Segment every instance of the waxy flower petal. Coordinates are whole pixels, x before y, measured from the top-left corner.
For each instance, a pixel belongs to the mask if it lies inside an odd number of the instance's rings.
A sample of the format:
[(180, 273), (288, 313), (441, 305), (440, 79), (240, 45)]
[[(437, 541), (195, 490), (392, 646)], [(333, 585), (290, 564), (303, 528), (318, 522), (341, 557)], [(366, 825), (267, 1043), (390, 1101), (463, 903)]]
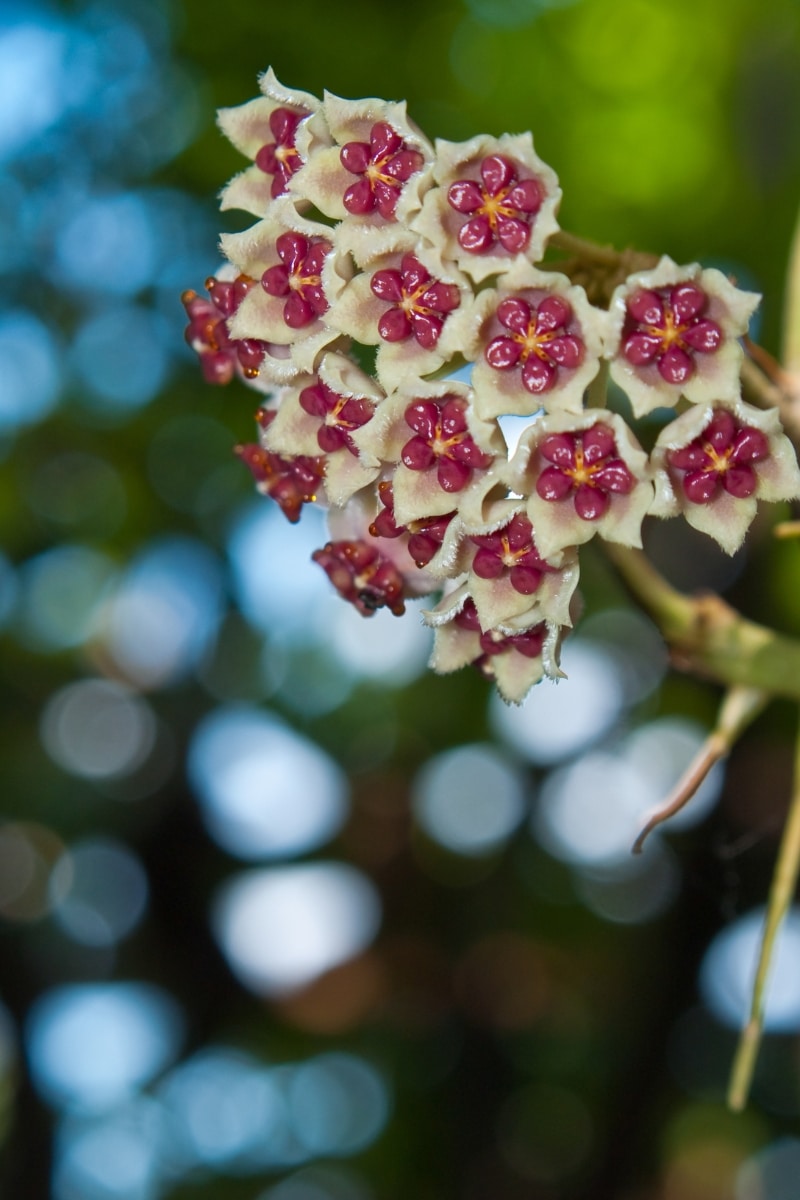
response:
[(406, 525), (398, 524), (394, 510), (393, 488), (389, 479), (379, 482), (377, 491), (380, 508), (369, 529), (371, 536), (395, 539), (402, 539), (402, 543), (416, 566), (428, 576), (434, 579), (452, 579), (465, 574), (467, 560), (464, 550), (465, 541), (463, 527), (455, 510), (442, 516), (428, 517), (410, 522)]
[(474, 324), (474, 303), (472, 291), (465, 277), (452, 266), (442, 264), (435, 252), (406, 232), (392, 238), (391, 252), (374, 259), (346, 285), (327, 317), (327, 322), (363, 345), (377, 345), (376, 374), (388, 392), (412, 376), (429, 376), (460, 352), (471, 337)]
[(641, 546), (641, 523), (654, 498), (647, 457), (621, 417), (607, 410), (586, 410), (578, 416), (560, 413), (542, 418), (523, 434), (506, 476), (512, 490), (528, 498), (527, 511), (534, 528), (540, 553), (547, 557), (566, 547), (583, 544), (597, 533), (607, 540), (630, 546)]
[(384, 395), (381, 389), (350, 360), (339, 354), (325, 354), (315, 375), (300, 375), (283, 393), (277, 414), (264, 438), (264, 447), (279, 454), (322, 455), (325, 466), (326, 494), (330, 503), (341, 506), (356, 492), (368, 486), (380, 474), (381, 462), (356, 447), (351, 435), (369, 421)]
[(573, 549), (561, 551), (547, 561), (539, 554), (532, 525), (520, 501), (507, 500), (494, 503), (488, 511), (488, 527), (486, 532), (469, 534), (466, 539), (469, 566), (468, 589), (474, 601), (481, 625), (485, 630), (501, 626), (524, 613), (537, 610), (542, 618), (560, 625), (571, 625), (570, 602), (578, 582), (579, 574), (577, 555)]
[(557, 663), (560, 631), (557, 625), (543, 621), (535, 611), (520, 616), (497, 628), (486, 629), (482, 626), (467, 585), (463, 585), (444, 597), (437, 607), (423, 614), (425, 622), (434, 627), (434, 647), (429, 666), (438, 673), (450, 673), (467, 665), (473, 665), (486, 677), (494, 680), (503, 699), (510, 703), (521, 703), (528, 691), (547, 674), (557, 678), (560, 674)]
[(669, 517), (682, 513), (691, 526), (714, 538), (729, 555), (738, 550), (757, 511), (758, 502), (789, 500), (800, 498), (800, 470), (794, 448), (782, 430), (779, 415), (775, 409), (759, 410), (740, 400), (693, 407), (663, 428), (651, 455), (655, 475), (656, 499), (652, 511), (655, 516)]
[(468, 345), (469, 356), (476, 359), (471, 381), (476, 393), (476, 409), (485, 420), (505, 413), (529, 416), (543, 406), (549, 411), (581, 412), (585, 389), (599, 371), (608, 315), (590, 305), (583, 289), (556, 272), (543, 272), (520, 260), (502, 276), (496, 288), (483, 290), (476, 299), (473, 326), (475, 335)]
[(260, 78), (261, 96), (236, 107), (220, 109), (217, 116), (220, 129), (236, 148), (254, 164), (235, 176), (222, 192), (219, 203), (222, 210), (241, 209), (260, 217), (266, 215), (274, 199), (288, 193), (290, 180), (308, 155), (310, 146), (322, 146), (330, 143), (320, 101), (310, 93), (285, 88), (270, 69)]
[(338, 330), (330, 328), (325, 319), (328, 308), (349, 280), (352, 270), (349, 258), (338, 251), (333, 233), (328, 227), (308, 220), (299, 215), (289, 200), (275, 200), (270, 216), (242, 233), (222, 235), (222, 251), (241, 270), (260, 281), (260, 286), (249, 291), (230, 323), (231, 337), (253, 337), (290, 347), (296, 373), (313, 371), (320, 352), (341, 338)]
[(716, 400), (735, 401), (740, 392), (739, 375), (743, 353), (737, 339), (745, 333), (760, 296), (736, 288), (722, 272), (695, 264), (681, 267), (665, 256), (654, 269), (632, 275), (612, 295), (606, 356), (611, 359), (610, 376), (629, 395), (635, 416), (641, 416), (660, 406), (674, 406), (682, 395), (693, 403), (704, 404)]
[(472, 498), (484, 492), (484, 478), (496, 456), (504, 452), (504, 441), (496, 423), (484, 422), (477, 418), (472, 407), (473, 392), (465, 385), (445, 380), (436, 383), (412, 380), (390, 395), (378, 408), (370, 424), (352, 435), (356, 445), (386, 462), (398, 464), (393, 475), (394, 504), (397, 520), (402, 524), (429, 517), (446, 514), (456, 508), (463, 514), (469, 512)]
[(520, 255), (533, 264), (542, 258), (547, 240), (558, 228), (556, 217), (561, 193), (555, 173), (535, 155), (531, 133), (493, 138), (481, 135), (461, 144), (437, 139), (434, 178), (438, 185), (425, 195), (420, 215), (412, 221), (412, 227), (437, 247), (445, 260), (452, 260), (476, 282), (503, 271)]
[(422, 190), (431, 183), (430, 166), (433, 159), (433, 148), (423, 134), (407, 117), (405, 102), (391, 103), (376, 99), (348, 100), (326, 93), (322, 111), (335, 144), (312, 152), (307, 162), (292, 179), (292, 190), (310, 201), (326, 216), (343, 222), (341, 234), (343, 248), (351, 249), (350, 234), (358, 245), (361, 230), (369, 230), (374, 252), (380, 252), (382, 233), (408, 218), (420, 208)]

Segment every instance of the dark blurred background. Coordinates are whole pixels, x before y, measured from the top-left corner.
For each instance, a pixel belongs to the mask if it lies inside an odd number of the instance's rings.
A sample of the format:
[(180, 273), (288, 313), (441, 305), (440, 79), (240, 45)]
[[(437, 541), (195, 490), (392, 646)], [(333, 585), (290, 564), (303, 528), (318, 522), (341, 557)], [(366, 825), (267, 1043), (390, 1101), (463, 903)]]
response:
[[(0, 1190), (12, 1200), (795, 1200), (800, 1172), (800, 914), (791, 914), (781, 943), (752, 1105), (738, 1117), (722, 1103), (790, 783), (792, 711), (773, 705), (673, 828), (637, 860), (628, 851), (644, 813), (664, 796), (713, 723), (718, 691), (669, 673), (659, 634), (629, 603), (599, 552), (582, 555), (585, 618), (564, 651), (568, 682), (536, 689), (522, 709), (506, 709), (473, 672), (437, 679), (425, 671), (429, 644), (417, 614), (364, 621), (335, 598), (308, 554), (326, 539), (320, 512), (290, 528), (273, 502), (257, 497), (231, 446), (254, 438), (252, 391), (206, 387), (184, 341), (180, 293), (215, 270), (217, 233), (249, 224), (245, 214), (217, 214), (215, 194), (244, 163), (214, 128), (214, 109), (246, 101), (269, 64), (287, 87), (401, 99), (431, 138), (528, 130), (563, 184), (562, 226), (577, 234), (721, 267), (764, 295), (758, 337), (777, 354), (786, 260), (800, 198), (800, 5), (797, 0), (354, 0), (100, 1), (65, 5), (5, 0), (0, 11), (0, 604), (2, 740), (0, 839)], [(772, 543), (765, 521), (733, 561), (672, 523), (648, 531), (649, 551), (678, 585), (717, 587), (750, 614), (799, 635), (800, 549)]]

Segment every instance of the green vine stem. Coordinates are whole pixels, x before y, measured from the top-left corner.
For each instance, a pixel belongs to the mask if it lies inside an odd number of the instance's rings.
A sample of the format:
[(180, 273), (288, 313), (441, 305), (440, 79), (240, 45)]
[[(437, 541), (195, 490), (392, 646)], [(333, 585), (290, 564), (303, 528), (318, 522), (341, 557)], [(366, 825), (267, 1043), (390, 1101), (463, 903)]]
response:
[(668, 583), (641, 551), (606, 542), (604, 549), (632, 594), (657, 625), (669, 646), (675, 667), (729, 687), (740, 685), (800, 702), (800, 640), (748, 620), (714, 593), (703, 593), (693, 597), (685, 595)]
[(763, 1030), (766, 987), (776, 941), (781, 927), (795, 894), (800, 868), (800, 735), (798, 735), (795, 754), (795, 768), (793, 793), (782, 837), (776, 866), (772, 881), (759, 954), (749, 1018), (742, 1032), (732, 1068), (728, 1099), (729, 1106), (735, 1111), (741, 1111), (747, 1102)]

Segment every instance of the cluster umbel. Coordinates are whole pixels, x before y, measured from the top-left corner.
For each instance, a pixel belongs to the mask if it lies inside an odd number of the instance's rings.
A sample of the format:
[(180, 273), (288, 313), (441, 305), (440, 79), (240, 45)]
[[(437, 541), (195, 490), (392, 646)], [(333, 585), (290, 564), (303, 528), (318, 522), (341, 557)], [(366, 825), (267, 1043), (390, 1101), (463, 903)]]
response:
[[(434, 596), (424, 619), (436, 632), (431, 666), (444, 673), (472, 663), (495, 680), (503, 698), (517, 703), (543, 675), (559, 676), (558, 657), (579, 576), (578, 548), (594, 536), (628, 547), (640, 547), (642, 518), (682, 516), (732, 554), (742, 542), (760, 501), (800, 496), (798, 462), (775, 409), (756, 410), (740, 396), (741, 339), (760, 297), (737, 289), (721, 271), (661, 259), (652, 269), (632, 273), (613, 290), (607, 309), (591, 304), (583, 287), (542, 261), (549, 241), (558, 235), (559, 180), (536, 155), (530, 133), (431, 144), (407, 117), (405, 103), (314, 96), (282, 87), (271, 70), (262, 77), (260, 97), (218, 114), (222, 131), (251, 162), (222, 192), (222, 209), (242, 209), (259, 219), (243, 233), (222, 235), (223, 267), (206, 284), (208, 298), (186, 291), (187, 335), (209, 382), (223, 384), (237, 376), (261, 394), (258, 442), (238, 448), (261, 490), (294, 522), (307, 502), (327, 506), (331, 540), (313, 555), (341, 594), (367, 616), (383, 605), (399, 616), (409, 596)], [(626, 394), (634, 417), (664, 416), (652, 453), (645, 453), (626, 420), (606, 405), (607, 381)], [(507, 417), (524, 418), (522, 435), (510, 453), (504, 430)]]

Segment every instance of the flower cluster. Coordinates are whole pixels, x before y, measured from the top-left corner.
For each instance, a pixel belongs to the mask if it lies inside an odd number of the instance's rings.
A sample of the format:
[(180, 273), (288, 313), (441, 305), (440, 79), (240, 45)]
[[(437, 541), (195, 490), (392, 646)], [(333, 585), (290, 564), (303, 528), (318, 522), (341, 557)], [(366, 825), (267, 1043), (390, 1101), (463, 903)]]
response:
[[(436, 630), (432, 667), (448, 672), (471, 662), (495, 680), (505, 699), (518, 702), (544, 674), (557, 677), (560, 640), (570, 625), (580, 546), (595, 536), (627, 546), (640, 546), (643, 516), (681, 514), (732, 553), (742, 542), (759, 500), (800, 495), (798, 463), (774, 411), (762, 412), (744, 403), (740, 393), (741, 338), (758, 300), (715, 270), (661, 260), (653, 269), (631, 274), (614, 292), (606, 310), (589, 303), (585, 290), (542, 259), (557, 227), (560, 190), (555, 173), (537, 157), (530, 134), (432, 144), (408, 118), (404, 103), (313, 96), (283, 87), (270, 70), (261, 79), (261, 97), (219, 114), (222, 130), (251, 163), (223, 190), (222, 207), (243, 209), (258, 219), (248, 230), (221, 238), (226, 264), (207, 284), (209, 299), (187, 291), (188, 337), (210, 382), (227, 383), (235, 375), (262, 393), (258, 442), (238, 449), (258, 484), (294, 522), (306, 502), (329, 507), (331, 540), (313, 555), (340, 594), (367, 616), (383, 605), (399, 616), (408, 597), (437, 594), (424, 619)], [(649, 456), (622, 417), (605, 406), (607, 377), (628, 395), (634, 416), (674, 409)], [(511, 455), (502, 428), (507, 414), (528, 419)]]

